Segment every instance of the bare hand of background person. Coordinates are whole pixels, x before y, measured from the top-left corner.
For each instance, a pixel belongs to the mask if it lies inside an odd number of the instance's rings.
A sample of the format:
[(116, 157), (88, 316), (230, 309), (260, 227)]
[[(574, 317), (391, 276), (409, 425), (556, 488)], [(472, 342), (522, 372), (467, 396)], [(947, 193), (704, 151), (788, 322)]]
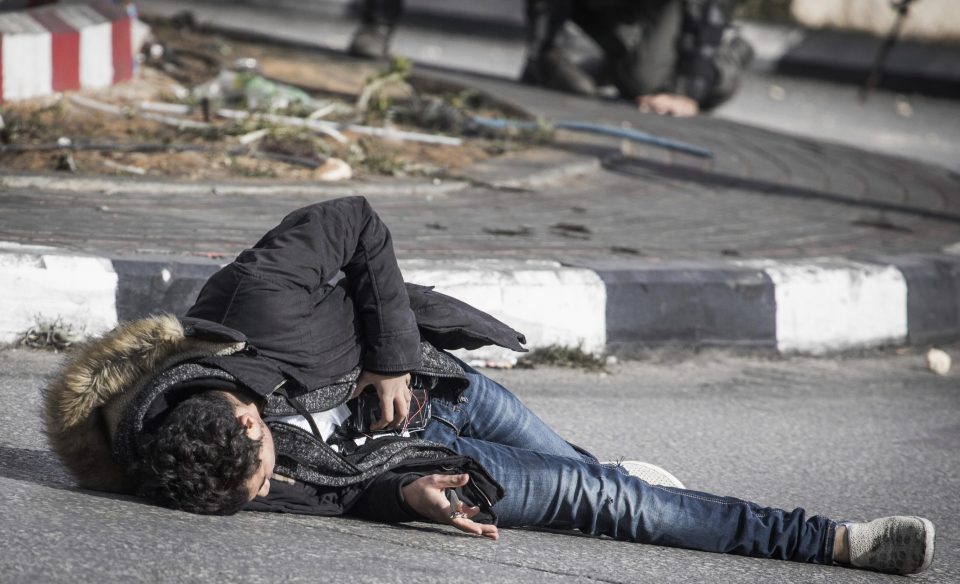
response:
[(409, 373), (398, 375), (383, 375), (363, 370), (357, 381), (357, 387), (351, 398), (356, 397), (368, 386), (373, 385), (380, 399), (382, 418), (371, 427), (371, 430), (394, 429), (400, 426), (408, 414), (411, 398)]
[(640, 111), (646, 113), (653, 112), (662, 115), (670, 115), (678, 117), (691, 117), (696, 116), (699, 112), (699, 106), (697, 102), (691, 98), (683, 95), (664, 93), (650, 95), (642, 95), (637, 98), (638, 107)]
[[(469, 481), (469, 474), (449, 475), (434, 474), (422, 477), (402, 488), (403, 496), (407, 505), (422, 516), (438, 523), (450, 524), (465, 532), (497, 540), (499, 535), (497, 526), (475, 522), (471, 519), (480, 511), (479, 507), (468, 507), (460, 500), (457, 509), (451, 509), (451, 505), (446, 496), (446, 490), (465, 486)], [(460, 516), (453, 516), (454, 511), (460, 512)]]

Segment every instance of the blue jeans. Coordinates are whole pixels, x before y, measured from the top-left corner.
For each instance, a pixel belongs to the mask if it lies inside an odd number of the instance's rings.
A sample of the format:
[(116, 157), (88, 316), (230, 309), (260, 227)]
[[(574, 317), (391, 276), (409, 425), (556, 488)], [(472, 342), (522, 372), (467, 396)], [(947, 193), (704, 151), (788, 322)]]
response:
[(590, 535), (605, 535), (616, 539), (706, 551), (824, 564), (832, 563), (836, 523), (822, 516), (807, 517), (803, 508), (790, 511), (764, 507), (741, 500), (688, 490), (650, 485), (617, 469), (599, 464), (594, 457), (571, 446), (521, 403), (517, 397), (498, 384), (465, 365), (470, 384), (458, 403), (433, 397), (433, 417), (421, 437), (445, 445), (480, 462), (505, 489), (505, 497), (494, 506), (501, 527), (529, 526), (560, 529), (575, 529)]

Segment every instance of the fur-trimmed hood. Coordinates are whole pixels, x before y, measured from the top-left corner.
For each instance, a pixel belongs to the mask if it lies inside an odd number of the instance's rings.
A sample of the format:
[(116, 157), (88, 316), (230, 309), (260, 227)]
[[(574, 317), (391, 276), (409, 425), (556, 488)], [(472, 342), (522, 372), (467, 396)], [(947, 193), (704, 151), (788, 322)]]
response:
[(131, 492), (134, 486), (122, 467), (113, 459), (113, 440), (125, 408), (133, 396), (158, 374), (180, 362), (216, 355), (229, 355), (243, 348), (246, 342), (218, 342), (198, 339), (187, 335), (181, 322), (175, 316), (164, 314), (122, 324), (98, 338), (87, 342), (76, 351), (46, 387), (44, 396), (45, 428), (51, 447), (83, 488), (115, 492)]

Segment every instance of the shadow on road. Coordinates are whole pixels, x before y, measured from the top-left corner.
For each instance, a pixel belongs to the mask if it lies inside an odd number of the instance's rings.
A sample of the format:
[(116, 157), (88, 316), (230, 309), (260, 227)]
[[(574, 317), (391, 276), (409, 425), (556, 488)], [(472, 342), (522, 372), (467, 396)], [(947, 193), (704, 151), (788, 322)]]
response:
[(52, 452), (4, 446), (0, 446), (0, 477), (29, 482), (49, 487), (61, 489), (73, 489), (77, 486)]
[(703, 185), (714, 188), (733, 188), (768, 195), (774, 195), (808, 199), (816, 199), (869, 208), (900, 212), (960, 223), (960, 216), (948, 211), (936, 211), (879, 200), (859, 199), (844, 195), (814, 188), (788, 184), (781, 182), (733, 175), (717, 171), (638, 158), (617, 157), (605, 160), (603, 165), (609, 170), (626, 176), (643, 177), (653, 174), (660, 177)]
[(144, 501), (132, 496), (80, 489), (53, 453), (48, 451), (12, 447), (7, 446), (0, 446), (0, 477), (27, 482), (50, 488), (74, 491), (95, 497), (139, 503), (149, 505)]

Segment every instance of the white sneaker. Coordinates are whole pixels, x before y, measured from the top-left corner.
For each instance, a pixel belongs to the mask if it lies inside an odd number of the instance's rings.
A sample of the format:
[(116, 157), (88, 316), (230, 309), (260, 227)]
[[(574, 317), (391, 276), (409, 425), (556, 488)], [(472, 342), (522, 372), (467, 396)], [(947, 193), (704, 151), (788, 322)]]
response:
[(921, 517), (905, 516), (894, 516), (878, 519), (865, 523), (846, 523), (850, 565), (857, 567), (897, 574), (909, 574), (921, 572), (927, 569), (932, 562), (934, 553), (935, 528), (931, 521)]
[(680, 480), (664, 469), (650, 463), (626, 460), (624, 461), (617, 461), (601, 462), (602, 465), (610, 467), (619, 467), (625, 470), (629, 475), (640, 479), (652, 485), (674, 487), (682, 489), (686, 488)]

